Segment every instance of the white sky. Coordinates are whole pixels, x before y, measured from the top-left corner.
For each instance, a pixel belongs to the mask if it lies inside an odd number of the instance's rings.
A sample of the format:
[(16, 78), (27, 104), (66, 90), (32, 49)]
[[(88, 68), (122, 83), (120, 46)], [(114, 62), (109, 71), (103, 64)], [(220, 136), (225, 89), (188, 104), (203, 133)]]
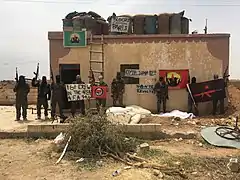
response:
[(185, 9), (185, 16), (193, 20), (190, 25), (190, 31), (196, 30), (200, 33), (203, 33), (203, 29), (205, 25), (205, 18), (208, 18), (208, 33), (231, 33), (230, 62), (230, 73), (232, 79), (240, 79), (240, 71), (238, 68), (240, 64), (238, 61), (240, 54), (238, 47), (240, 39), (240, 26), (238, 25), (238, 18), (240, 15), (240, 1), (234, 0), (213, 0), (209, 1), (205, 0), (123, 0), (121, 1), (115, 0), (31, 0), (0, 0), (0, 76), (0, 80), (7, 79), (14, 79), (16, 65), (21, 73), (31, 78), (38, 62), (40, 63), (40, 76), (45, 75), (49, 76), (49, 46), (47, 36), (48, 31), (62, 31), (62, 20), (69, 12), (76, 11), (80, 12), (85, 11), (94, 11), (102, 16), (106, 18), (114, 12), (117, 14), (148, 14), (169, 12), (179, 12)]

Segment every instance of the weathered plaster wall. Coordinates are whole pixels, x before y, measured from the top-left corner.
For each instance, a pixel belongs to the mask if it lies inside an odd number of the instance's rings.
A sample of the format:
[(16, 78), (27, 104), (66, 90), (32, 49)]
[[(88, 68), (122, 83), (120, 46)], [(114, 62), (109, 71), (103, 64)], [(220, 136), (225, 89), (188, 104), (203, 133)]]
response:
[[(198, 81), (212, 80), (213, 74), (217, 74), (222, 75), (225, 68), (229, 62), (229, 35), (224, 35), (197, 35), (165, 36), (161, 35), (155, 36), (146, 36), (116, 37), (106, 36), (105, 38), (106, 44), (104, 47), (105, 61), (105, 79), (108, 84), (110, 84), (113, 78), (120, 69), (120, 64), (139, 64), (141, 70), (177, 69), (189, 69), (191, 76), (196, 76)], [(80, 63), (82, 79), (87, 82), (88, 80), (89, 64), (89, 46), (86, 48), (72, 48), (71, 50), (63, 48), (61, 38), (55, 34), (55, 39), (50, 37), (50, 57), (54, 71), (54, 74), (58, 73), (58, 68), (59, 64)], [(136, 94), (136, 85), (126, 85), (126, 92), (124, 96), (125, 105), (136, 104), (151, 110), (156, 110), (156, 97), (152, 94)], [(169, 93), (168, 110), (176, 109), (183, 110), (187, 110), (187, 93), (185, 89), (180, 90), (171, 90)], [(140, 84), (154, 84), (156, 79), (157, 78), (140, 78)], [(200, 110), (208, 112), (212, 109), (209, 107), (210, 103), (205, 103), (200, 105)], [(112, 102), (109, 93), (108, 101), (108, 105), (112, 105)], [(95, 37), (95, 41), (99, 41), (99, 37)], [(92, 59), (98, 59), (98, 56)]]
[[(111, 77), (113, 77), (119, 69), (120, 64), (140, 64), (140, 69), (145, 70), (154, 70), (158, 71), (160, 69), (190, 69), (190, 76), (197, 76), (198, 81), (202, 81), (211, 79), (215, 73), (218, 74), (222, 74), (222, 61), (212, 56), (207, 49), (207, 45), (206, 42), (179, 42), (163, 43), (158, 43), (136, 44), (115, 44), (107, 45), (105, 49), (107, 55), (105, 59), (106, 65), (106, 78), (107, 82), (111, 82)], [(151, 109), (156, 109), (156, 98), (154, 94), (136, 94), (136, 85), (127, 85), (126, 88), (125, 100), (126, 104), (138, 104), (146, 108)], [(186, 110), (187, 106), (187, 94), (185, 89), (180, 90), (173, 90), (169, 91), (168, 109), (177, 109)], [(144, 78), (140, 78), (140, 84), (154, 84), (156, 79)]]

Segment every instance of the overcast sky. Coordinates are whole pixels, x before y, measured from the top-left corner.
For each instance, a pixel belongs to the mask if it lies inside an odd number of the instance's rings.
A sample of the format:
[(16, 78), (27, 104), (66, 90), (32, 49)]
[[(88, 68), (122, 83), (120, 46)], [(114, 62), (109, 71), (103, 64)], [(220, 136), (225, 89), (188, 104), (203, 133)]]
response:
[(40, 63), (40, 76), (45, 75), (49, 76), (49, 45), (47, 35), (47, 31), (58, 31), (62, 30), (62, 20), (68, 12), (77, 11), (79, 12), (92, 10), (106, 18), (114, 12), (118, 15), (123, 14), (148, 14), (169, 12), (179, 12), (185, 9), (185, 16), (193, 20), (190, 25), (190, 31), (196, 30), (200, 33), (203, 33), (203, 29), (205, 25), (205, 18), (208, 18), (208, 27), (209, 33), (231, 33), (230, 62), (230, 73), (232, 79), (240, 79), (239, 61), (240, 51), (238, 47), (240, 39), (240, 26), (238, 24), (240, 13), (240, 0), (151, 0), (75, 0), (0, 0), (0, 64), (0, 80), (7, 79), (13, 79), (15, 76), (15, 68), (18, 67), (19, 73), (27, 76), (32, 77), (38, 62)]

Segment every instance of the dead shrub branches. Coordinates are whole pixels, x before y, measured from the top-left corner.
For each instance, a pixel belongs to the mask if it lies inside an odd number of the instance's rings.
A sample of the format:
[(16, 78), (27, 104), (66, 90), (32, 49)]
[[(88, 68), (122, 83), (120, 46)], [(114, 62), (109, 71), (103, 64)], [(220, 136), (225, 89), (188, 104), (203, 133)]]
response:
[(71, 150), (75, 152), (78, 156), (87, 158), (85, 157), (93, 158), (97, 156), (104, 156), (108, 153), (112, 153), (115, 155), (120, 157), (121, 155), (134, 150), (136, 147), (136, 143), (135, 139), (131, 138), (126, 138), (122, 132), (122, 126), (116, 125), (107, 120), (105, 116), (93, 115), (89, 115), (83, 118), (80, 117), (75, 119), (70, 125), (68, 131), (68, 135), (72, 137), (70, 144)]

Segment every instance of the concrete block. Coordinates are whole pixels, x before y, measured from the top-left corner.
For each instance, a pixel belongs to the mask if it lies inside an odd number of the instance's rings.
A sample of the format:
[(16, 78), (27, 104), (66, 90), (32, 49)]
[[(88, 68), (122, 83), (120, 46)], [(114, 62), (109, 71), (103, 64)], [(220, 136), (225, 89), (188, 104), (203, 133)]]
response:
[(140, 124), (136, 124), (130, 125), (132, 124), (127, 124), (126, 127), (126, 131), (124, 132), (129, 133), (140, 133), (141, 131), (142, 125)]
[(155, 132), (156, 130), (156, 125), (154, 124), (142, 124), (141, 132)]
[(68, 124), (59, 124), (55, 125), (47, 124), (40, 124), (38, 125), (28, 125), (27, 128), (27, 132), (30, 133), (47, 133), (60, 132), (64, 131), (68, 128)]
[(156, 124), (155, 127), (155, 131), (158, 132), (162, 132), (162, 125), (158, 124)]

